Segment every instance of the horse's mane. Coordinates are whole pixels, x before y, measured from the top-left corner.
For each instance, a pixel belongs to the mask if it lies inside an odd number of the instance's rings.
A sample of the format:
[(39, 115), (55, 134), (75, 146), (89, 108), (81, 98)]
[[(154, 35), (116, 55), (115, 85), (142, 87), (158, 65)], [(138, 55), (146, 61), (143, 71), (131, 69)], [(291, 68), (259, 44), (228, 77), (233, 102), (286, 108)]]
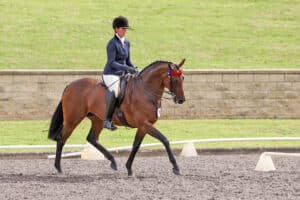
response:
[(139, 75), (143, 74), (144, 72), (155, 67), (160, 64), (164, 63), (169, 64), (170, 64), (172, 63), (168, 61), (164, 61), (158, 60), (153, 62), (147, 66), (141, 71), (140, 71)]
[(156, 60), (158, 61), (155, 61), (151, 63), (147, 66), (142, 69), (137, 75), (137, 76), (134, 77), (132, 83), (131, 81), (130, 88), (131, 92), (128, 94), (130, 94), (130, 98), (132, 98), (132, 94), (134, 93), (137, 82), (139, 82), (141, 80), (141, 76), (149, 70), (151, 70), (151, 69), (156, 67), (161, 64), (172, 64), (172, 62), (166, 61)]

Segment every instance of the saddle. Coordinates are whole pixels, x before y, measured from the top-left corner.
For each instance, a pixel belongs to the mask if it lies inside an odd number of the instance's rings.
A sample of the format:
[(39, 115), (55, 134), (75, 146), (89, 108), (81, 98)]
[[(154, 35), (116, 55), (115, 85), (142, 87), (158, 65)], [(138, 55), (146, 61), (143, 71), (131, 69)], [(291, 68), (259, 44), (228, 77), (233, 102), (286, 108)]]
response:
[[(136, 75), (130, 74), (126, 74), (120, 77), (120, 93), (116, 101), (115, 110), (117, 116), (123, 125), (123, 126), (130, 127), (131, 127), (128, 123), (123, 112), (120, 107), (124, 99), (126, 92), (127, 85), (129, 81), (130, 80)], [(106, 88), (107, 91), (108, 89), (108, 87), (103, 83), (105, 82), (101, 82), (101, 85)]]

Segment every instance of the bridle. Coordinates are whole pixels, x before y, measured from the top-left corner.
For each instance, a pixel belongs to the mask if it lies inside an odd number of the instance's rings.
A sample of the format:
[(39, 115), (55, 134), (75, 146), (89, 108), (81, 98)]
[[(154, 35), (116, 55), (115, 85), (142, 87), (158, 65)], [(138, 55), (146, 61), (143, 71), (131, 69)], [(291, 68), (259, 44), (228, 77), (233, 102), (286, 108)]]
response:
[[(176, 98), (175, 91), (175, 87), (174, 81), (175, 83), (175, 77), (180, 77), (180, 76), (184, 77), (183, 74), (183, 70), (180, 70), (178, 66), (179, 65), (177, 65), (173, 63), (169, 63), (168, 68), (169, 66), (169, 68), (166, 73), (167, 73), (167, 76), (170, 80), (170, 87), (169, 91), (164, 90), (161, 92), (163, 92), (170, 95), (172, 97), (166, 97), (158, 95), (157, 92), (150, 92), (146, 90), (144, 92), (150, 96), (157, 97), (159, 96), (160, 98), (167, 99), (174, 99)], [(140, 78), (141, 71), (134, 77), (136, 78)], [(155, 101), (153, 101), (154, 103), (154, 105), (156, 105)], [(174, 69), (172, 68), (176, 68), (176, 72)]]
[[(168, 91), (163, 91), (166, 93), (170, 95), (174, 98), (175, 97), (174, 84), (175, 80), (174, 77), (178, 77), (183, 76), (183, 70), (178, 69), (178, 66), (175, 64), (169, 64), (169, 69), (167, 71), (167, 76), (169, 77), (170, 81), (170, 90)], [(173, 65), (177, 70), (178, 71), (174, 71), (172, 68)]]

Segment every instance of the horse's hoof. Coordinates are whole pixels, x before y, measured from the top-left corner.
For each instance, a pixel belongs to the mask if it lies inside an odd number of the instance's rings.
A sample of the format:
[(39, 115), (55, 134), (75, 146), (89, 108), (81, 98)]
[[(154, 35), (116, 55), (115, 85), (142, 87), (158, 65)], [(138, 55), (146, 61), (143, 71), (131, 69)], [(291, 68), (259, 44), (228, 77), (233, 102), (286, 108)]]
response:
[(117, 171), (117, 164), (115, 162), (111, 162), (111, 165), (110, 165), (112, 169)]
[(61, 174), (62, 172), (62, 170), (60, 166), (56, 166), (55, 164), (55, 167), (57, 171), (57, 172)]
[(129, 175), (128, 173), (128, 178), (132, 179), (136, 179), (136, 177), (134, 173), (133, 173)]
[(128, 169), (128, 178), (131, 178), (136, 179), (135, 173), (132, 173), (134, 172), (130, 169)]
[(173, 173), (176, 175), (181, 175), (180, 170), (178, 169), (174, 169), (173, 167)]
[(57, 167), (57, 171), (60, 175), (61, 174), (63, 173), (61, 169), (60, 168), (58, 169)]
[(133, 177), (133, 173), (132, 170), (128, 170), (128, 177)]

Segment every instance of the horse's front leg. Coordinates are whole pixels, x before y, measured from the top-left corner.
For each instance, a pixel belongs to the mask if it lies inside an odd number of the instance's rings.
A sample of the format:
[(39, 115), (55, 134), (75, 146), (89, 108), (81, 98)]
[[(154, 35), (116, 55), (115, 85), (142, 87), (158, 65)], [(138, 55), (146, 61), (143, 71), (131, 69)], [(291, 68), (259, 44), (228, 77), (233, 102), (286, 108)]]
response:
[(151, 124), (149, 124), (148, 126), (147, 124), (147, 129), (146, 129), (148, 134), (149, 134), (155, 138), (162, 142), (165, 147), (169, 157), (169, 159), (173, 166), (173, 170), (174, 174), (179, 175), (180, 175), (180, 171), (175, 158), (172, 151), (171, 151), (169, 142), (167, 138), (158, 130)]
[(135, 138), (133, 145), (132, 150), (128, 159), (126, 163), (126, 167), (128, 171), (128, 176), (132, 176), (133, 175), (132, 170), (132, 164), (136, 154), (144, 138), (145, 134), (145, 132), (140, 129), (138, 129), (136, 133)]
[(92, 126), (92, 129), (91, 127), (90, 131), (87, 137), (87, 141), (90, 143), (100, 151), (105, 157), (106, 158), (111, 161), (110, 167), (115, 170), (119, 169), (117, 168), (117, 164), (115, 160), (115, 159), (111, 153), (104, 148), (100, 143), (98, 143), (97, 139), (98, 139), (96, 134), (100, 131), (96, 130), (98, 131), (95, 131)]

